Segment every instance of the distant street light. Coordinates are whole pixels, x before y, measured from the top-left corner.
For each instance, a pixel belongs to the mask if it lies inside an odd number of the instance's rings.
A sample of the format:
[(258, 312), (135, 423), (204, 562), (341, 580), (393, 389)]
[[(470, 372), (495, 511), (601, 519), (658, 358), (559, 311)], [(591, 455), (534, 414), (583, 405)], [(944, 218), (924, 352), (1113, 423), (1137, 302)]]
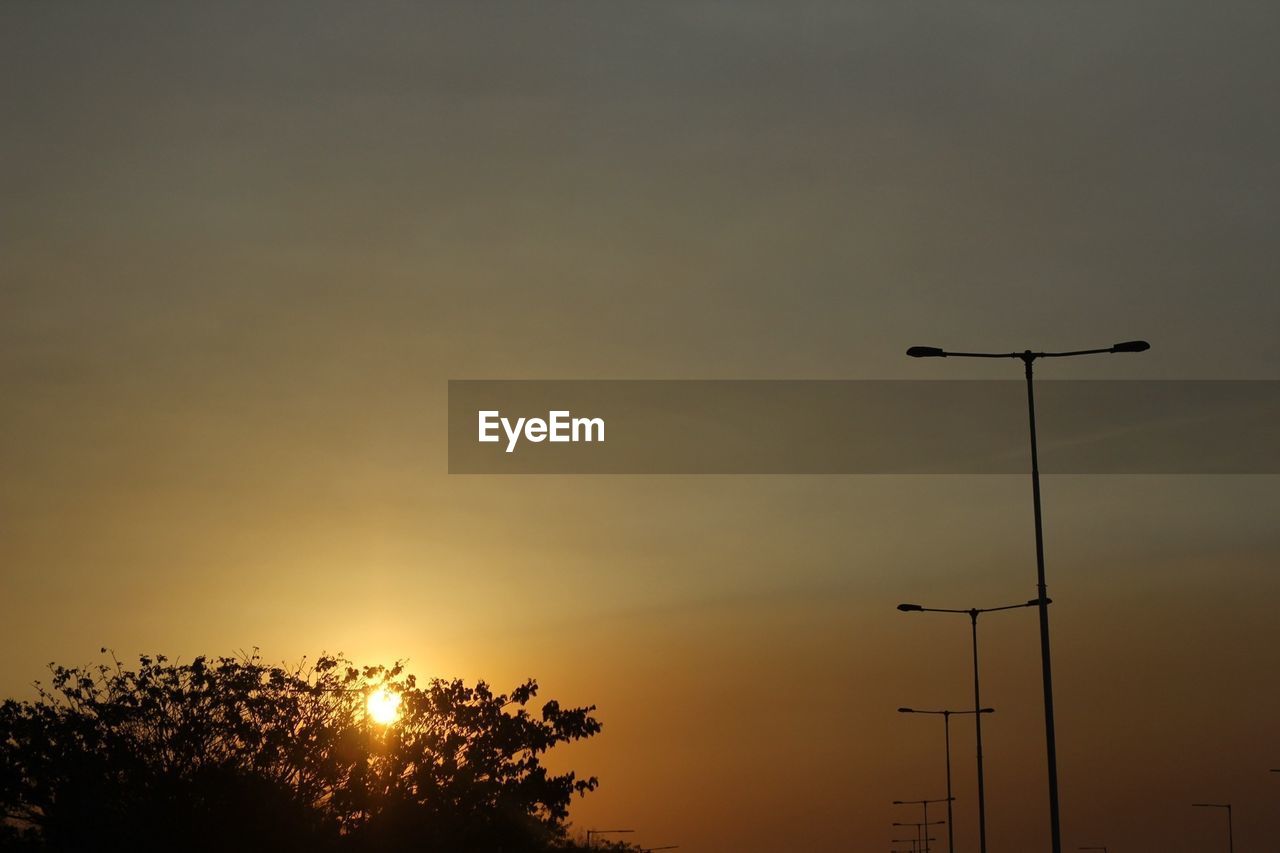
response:
[(993, 708), (984, 708), (972, 710), (922, 710), (905, 707), (899, 707), (898, 713), (911, 714), (942, 715), (944, 721), (944, 726), (946, 765), (947, 809), (948, 853), (954, 853), (954, 840), (953, 803), (949, 728), (949, 717), (954, 714), (973, 714), (977, 715), (995, 712)]
[[(925, 799), (909, 801), (894, 800), (891, 804), (898, 805), (921, 805), (923, 810), (923, 821), (920, 825), (929, 825), (928, 816), (928, 806), (934, 803), (950, 801), (951, 797), (945, 798)], [(927, 853), (928, 847), (926, 843), (924, 850)], [(925, 839), (929, 841), (935, 839)], [(912, 826), (917, 824), (908, 824)], [(936, 823), (942, 823), (941, 821)]]
[(929, 841), (938, 840), (933, 838), (925, 838), (929, 833), (929, 827), (934, 826), (942, 826), (947, 821), (938, 821), (918, 822), (918, 824), (912, 824), (908, 822), (901, 824), (897, 821), (893, 821), (893, 826), (914, 826), (916, 836), (922, 845), (921, 849), (928, 853), (929, 847)]
[(635, 829), (609, 829), (601, 830), (596, 829), (592, 830), (587, 830), (586, 837), (587, 845), (588, 849), (593, 849), (593, 836), (597, 836), (605, 834), (615, 834), (634, 833)]
[(976, 745), (977, 793), (979, 820), (979, 853), (987, 853), (985, 778), (983, 750), (981, 701), (979, 671), (978, 642), (977, 627), (979, 614), (997, 612), (1036, 606), (1040, 604), (1040, 599), (1034, 599), (1021, 604), (987, 608), (953, 609), (927, 607), (917, 604), (902, 603), (897, 606), (898, 611), (906, 612), (955, 613), (969, 615), (971, 622), (972, 654), (974, 691), (974, 710)]
[(1229, 853), (1233, 853), (1234, 849), (1233, 840), (1233, 828), (1232, 805), (1228, 804), (1204, 803), (1193, 803), (1192, 807), (1215, 808), (1220, 808), (1226, 810), (1228, 818), (1228, 827)]
[(1118, 343), (1106, 348), (1058, 352), (1033, 352), (1029, 349), (1022, 352), (999, 353), (951, 352), (935, 347), (912, 346), (906, 353), (913, 358), (939, 357), (1004, 358), (1019, 359), (1024, 363), (1029, 419), (1034, 523), (1037, 565), (1037, 601), (1039, 605), (1041, 650), (1045, 721), (1052, 853), (1062, 853), (1051, 667), (1047, 585), (1045, 575), (1041, 501), (1033, 385), (1033, 361), (1042, 358), (1059, 358), (1108, 353), (1138, 353), (1151, 349), (1147, 341), (1136, 340)]

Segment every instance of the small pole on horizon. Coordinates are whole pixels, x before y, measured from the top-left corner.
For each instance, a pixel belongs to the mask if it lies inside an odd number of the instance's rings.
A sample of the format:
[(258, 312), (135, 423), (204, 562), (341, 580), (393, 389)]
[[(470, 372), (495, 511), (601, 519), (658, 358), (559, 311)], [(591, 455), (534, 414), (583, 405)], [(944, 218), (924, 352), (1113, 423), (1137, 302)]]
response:
[(588, 849), (594, 849), (593, 842), (593, 836), (597, 836), (603, 834), (635, 833), (635, 829), (608, 829), (604, 830), (590, 829), (586, 833), (586, 845)]
[(920, 849), (921, 853), (927, 853), (930, 849), (927, 842), (937, 839), (931, 838), (926, 838), (929, 826), (945, 825), (946, 821), (940, 820), (931, 822), (926, 820), (921, 822), (893, 822), (891, 826), (902, 827), (915, 827), (919, 837)]
[(1192, 807), (1215, 808), (1220, 808), (1226, 810), (1228, 818), (1228, 838), (1229, 844), (1228, 853), (1234, 853), (1232, 804), (1228, 803), (1193, 803)]

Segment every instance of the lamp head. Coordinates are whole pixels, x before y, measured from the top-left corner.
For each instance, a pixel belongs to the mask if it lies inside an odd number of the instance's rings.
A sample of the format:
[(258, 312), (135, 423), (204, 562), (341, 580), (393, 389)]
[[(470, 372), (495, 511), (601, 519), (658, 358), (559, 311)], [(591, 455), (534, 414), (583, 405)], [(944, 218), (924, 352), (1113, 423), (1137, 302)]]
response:
[(915, 713), (914, 709), (907, 707), (899, 707), (897, 712), (906, 714)]
[(1136, 353), (1146, 351), (1150, 349), (1150, 344), (1142, 340), (1133, 340), (1114, 344), (1111, 348), (1111, 353)]
[(946, 353), (941, 348), (924, 346), (911, 346), (905, 353), (910, 357), (916, 358), (931, 357), (945, 357)]
[(897, 609), (902, 612), (913, 612), (922, 611), (923, 607), (917, 604), (903, 603), (897, 606)]

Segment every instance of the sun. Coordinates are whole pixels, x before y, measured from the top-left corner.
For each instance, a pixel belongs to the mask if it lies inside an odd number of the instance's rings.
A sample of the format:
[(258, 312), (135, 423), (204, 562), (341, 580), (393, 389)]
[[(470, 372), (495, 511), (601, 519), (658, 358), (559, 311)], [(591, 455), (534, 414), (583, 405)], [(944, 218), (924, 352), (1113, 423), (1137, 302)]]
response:
[(383, 686), (369, 694), (367, 701), (367, 710), (373, 721), (381, 725), (392, 725), (399, 717), (399, 707), (401, 703), (401, 696), (397, 693), (389, 691)]

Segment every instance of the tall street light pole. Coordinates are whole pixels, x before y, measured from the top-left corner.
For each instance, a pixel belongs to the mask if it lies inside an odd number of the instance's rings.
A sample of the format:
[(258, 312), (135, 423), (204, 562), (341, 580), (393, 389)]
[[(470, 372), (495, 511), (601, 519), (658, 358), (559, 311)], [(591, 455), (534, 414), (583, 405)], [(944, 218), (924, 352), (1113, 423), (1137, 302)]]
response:
[(1233, 834), (1232, 804), (1204, 803), (1193, 803), (1192, 807), (1215, 808), (1220, 808), (1226, 810), (1228, 818), (1228, 831), (1229, 853), (1234, 853)]
[(1041, 603), (1039, 599), (1034, 599), (1024, 603), (999, 607), (960, 609), (932, 608), (917, 604), (899, 604), (897, 610), (904, 612), (957, 613), (969, 615), (971, 623), (972, 653), (974, 691), (974, 708), (972, 712), (975, 717), (977, 784), (979, 822), (979, 845), (980, 853), (987, 853), (985, 782), (982, 730), (982, 719), (979, 669), (977, 625), (980, 614), (1037, 606)]
[(1060, 358), (1098, 354), (1137, 353), (1151, 349), (1147, 341), (1135, 340), (1115, 344), (1107, 348), (1057, 352), (1034, 352), (1028, 349), (1022, 352), (996, 353), (952, 352), (934, 347), (913, 346), (907, 350), (907, 355), (914, 358), (933, 357), (1005, 358), (1021, 360), (1024, 364), (1029, 418), (1033, 504), (1037, 569), (1037, 576), (1044, 703), (1052, 853), (1062, 853), (1055, 726), (1054, 721), (1047, 586), (1045, 575), (1041, 498), (1033, 387), (1033, 362), (1041, 358)]
[(954, 834), (952, 781), (951, 774), (951, 760), (949, 730), (949, 720), (951, 715), (979, 714), (994, 713), (994, 708), (984, 708), (969, 710), (922, 710), (905, 707), (899, 707), (898, 713), (911, 714), (942, 715), (944, 721), (944, 726), (946, 765), (948, 853), (954, 853)]

